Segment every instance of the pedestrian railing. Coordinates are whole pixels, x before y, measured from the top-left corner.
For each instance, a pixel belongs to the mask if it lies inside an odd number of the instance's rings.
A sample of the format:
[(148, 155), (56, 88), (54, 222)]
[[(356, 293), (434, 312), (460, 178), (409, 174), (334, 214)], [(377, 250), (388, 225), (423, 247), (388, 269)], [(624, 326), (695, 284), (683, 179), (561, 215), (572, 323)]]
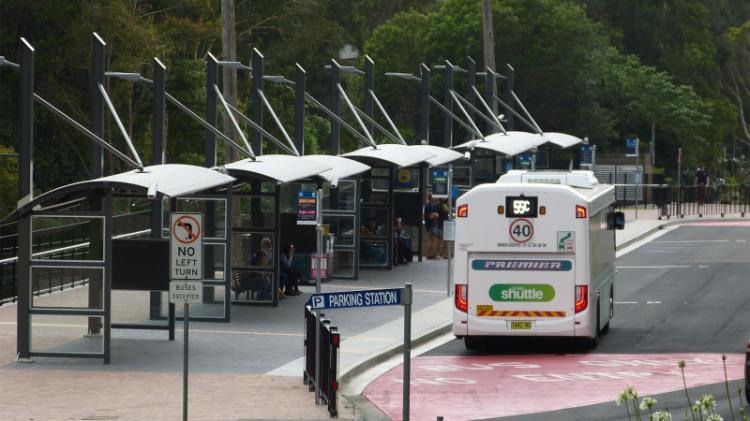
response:
[[(338, 351), (340, 343), (340, 335), (335, 327), (330, 325), (330, 321), (324, 318), (323, 314), (319, 312), (319, 321), (316, 322), (316, 315), (307, 304), (304, 311), (305, 327), (304, 345), (305, 353), (305, 363), (303, 373), (303, 382), (308, 385), (310, 391), (314, 391), (317, 385), (320, 389), (320, 397), (326, 403), (331, 417), (337, 417), (338, 365)], [(319, 380), (316, 376), (315, 362), (318, 353), (320, 357)], [(320, 330), (320, 349), (316, 349), (316, 328)]]
[(678, 187), (665, 186), (660, 190), (659, 207), (659, 219), (676, 217), (681, 218), (688, 216), (719, 216), (723, 217), (728, 214), (737, 215), (744, 217), (748, 209), (748, 188), (744, 185), (719, 185), (711, 186), (692, 185)]
[[(78, 260), (85, 259), (89, 252), (88, 227), (86, 222), (78, 222), (52, 227), (35, 229), (32, 235), (33, 240), (32, 255), (36, 258), (42, 258), (60, 260)], [(6, 303), (15, 302), (17, 298), (18, 235), (15, 231), (15, 226), (0, 227), (0, 306)], [(79, 285), (87, 284), (88, 280), (85, 269), (47, 270), (32, 282), (32, 293), (36, 296), (61, 290)], [(150, 234), (150, 229), (138, 229), (148, 225), (148, 211), (139, 211), (113, 216), (113, 232), (119, 233), (112, 238), (133, 238)]]

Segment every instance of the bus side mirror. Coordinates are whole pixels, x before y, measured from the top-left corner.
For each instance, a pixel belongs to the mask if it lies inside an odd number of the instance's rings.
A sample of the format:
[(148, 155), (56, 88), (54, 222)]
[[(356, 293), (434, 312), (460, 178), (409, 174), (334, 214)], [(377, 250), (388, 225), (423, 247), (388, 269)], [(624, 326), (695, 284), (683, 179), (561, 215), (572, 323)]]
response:
[(612, 230), (620, 230), (624, 229), (625, 223), (625, 217), (623, 212), (609, 212), (607, 215), (607, 229)]

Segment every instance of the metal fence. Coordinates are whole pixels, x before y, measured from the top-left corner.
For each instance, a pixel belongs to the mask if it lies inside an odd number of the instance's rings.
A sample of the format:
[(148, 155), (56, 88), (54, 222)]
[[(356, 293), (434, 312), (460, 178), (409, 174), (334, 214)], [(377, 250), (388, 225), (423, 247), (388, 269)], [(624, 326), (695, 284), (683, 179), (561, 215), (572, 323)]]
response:
[[(35, 257), (43, 257), (51, 259), (78, 260), (85, 259), (89, 251), (88, 232), (87, 222), (76, 222), (48, 228), (35, 229), (32, 235), (33, 241), (32, 252)], [(17, 298), (17, 282), (18, 236), (15, 225), (0, 227), (0, 306), (9, 302), (15, 302)], [(32, 293), (37, 296), (45, 293), (49, 293), (82, 284), (86, 284), (88, 280), (84, 269), (56, 270), (46, 272), (32, 283)], [(149, 235), (149, 210), (125, 213), (113, 217), (113, 233), (120, 233), (113, 238), (130, 238)]]
[(728, 185), (700, 186), (692, 185), (675, 188), (665, 185), (659, 192), (658, 204), (659, 212), (659, 219), (675, 217), (682, 218), (686, 216), (719, 216), (723, 217), (728, 214), (744, 216), (748, 209), (748, 185)]
[[(330, 321), (324, 318), (323, 313), (319, 314), (320, 320), (316, 324), (316, 317), (310, 307), (306, 305), (304, 310), (305, 328), (304, 346), (305, 350), (305, 363), (303, 373), (303, 382), (308, 385), (310, 391), (314, 391), (317, 383), (320, 387), (320, 396), (327, 405), (330, 417), (337, 417), (338, 365), (338, 351), (340, 343), (340, 335), (335, 327), (330, 325)], [(315, 361), (318, 351), (320, 355), (320, 379), (316, 379)], [(316, 349), (316, 325), (320, 332), (320, 350)]]

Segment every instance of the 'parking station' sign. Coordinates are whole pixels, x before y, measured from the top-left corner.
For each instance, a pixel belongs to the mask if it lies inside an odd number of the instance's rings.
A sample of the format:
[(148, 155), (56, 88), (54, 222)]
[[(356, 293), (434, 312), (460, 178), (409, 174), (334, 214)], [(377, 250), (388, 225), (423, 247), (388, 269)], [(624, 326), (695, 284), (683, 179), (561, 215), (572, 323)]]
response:
[(196, 213), (172, 213), (170, 228), (171, 232), (170, 275), (171, 280), (202, 280), (203, 215)]

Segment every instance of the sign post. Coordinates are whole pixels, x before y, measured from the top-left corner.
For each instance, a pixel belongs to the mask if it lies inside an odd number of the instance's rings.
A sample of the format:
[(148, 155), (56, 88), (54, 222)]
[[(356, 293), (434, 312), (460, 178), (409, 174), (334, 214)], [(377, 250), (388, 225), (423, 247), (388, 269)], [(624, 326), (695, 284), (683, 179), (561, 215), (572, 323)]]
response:
[(403, 401), (402, 406), (403, 410), (402, 417), (403, 421), (408, 421), (410, 414), (410, 365), (411, 343), (411, 324), (412, 302), (412, 284), (407, 282), (405, 285), (402, 296), (402, 302), (404, 306), (404, 330), (403, 369)]
[[(404, 305), (404, 311), (403, 384), (403, 421), (409, 421), (410, 380), (411, 330), (411, 322), (413, 295), (412, 284), (407, 282), (403, 288), (335, 292), (327, 293), (318, 293), (311, 295), (306, 304), (310, 306), (316, 315), (323, 309), (332, 309), (397, 305)], [(316, 387), (318, 387), (320, 370), (318, 357), (320, 353), (319, 330), (316, 325)], [(316, 388), (316, 404), (318, 398)]]
[(625, 157), (636, 157), (635, 176), (635, 218), (638, 219), (639, 186), (641, 183), (641, 173), (639, 167), (639, 138), (630, 138), (626, 140), (626, 148)]
[[(315, 205), (316, 242), (316, 265), (315, 282), (316, 294), (321, 294), (321, 271), (322, 267), (321, 263), (322, 239), (322, 189), (318, 189), (316, 194), (317, 198)], [(315, 399), (316, 405), (320, 405), (320, 316), (320, 312), (316, 310), (315, 315), (316, 324), (315, 329), (316, 335), (315, 388)]]
[(446, 235), (448, 230), (455, 231), (455, 224), (453, 216), (453, 188), (452, 184), (453, 172), (453, 164), (450, 162), (448, 172), (448, 181), (447, 179), (448, 186), (447, 190), (448, 198), (448, 210), (447, 221), (444, 222), (444, 227), (443, 231), (444, 235), (444, 239), (447, 243), (446, 247), (447, 247), (447, 296), (450, 297), (451, 293), (452, 258), (452, 249), (455, 233), (451, 231), (451, 236)]
[(203, 218), (203, 214), (191, 213), (171, 213), (170, 235), (170, 278), (169, 303), (184, 304), (184, 339), (183, 362), (183, 421), (188, 421), (188, 387), (189, 335), (189, 304), (202, 302), (203, 289), (202, 284)]

